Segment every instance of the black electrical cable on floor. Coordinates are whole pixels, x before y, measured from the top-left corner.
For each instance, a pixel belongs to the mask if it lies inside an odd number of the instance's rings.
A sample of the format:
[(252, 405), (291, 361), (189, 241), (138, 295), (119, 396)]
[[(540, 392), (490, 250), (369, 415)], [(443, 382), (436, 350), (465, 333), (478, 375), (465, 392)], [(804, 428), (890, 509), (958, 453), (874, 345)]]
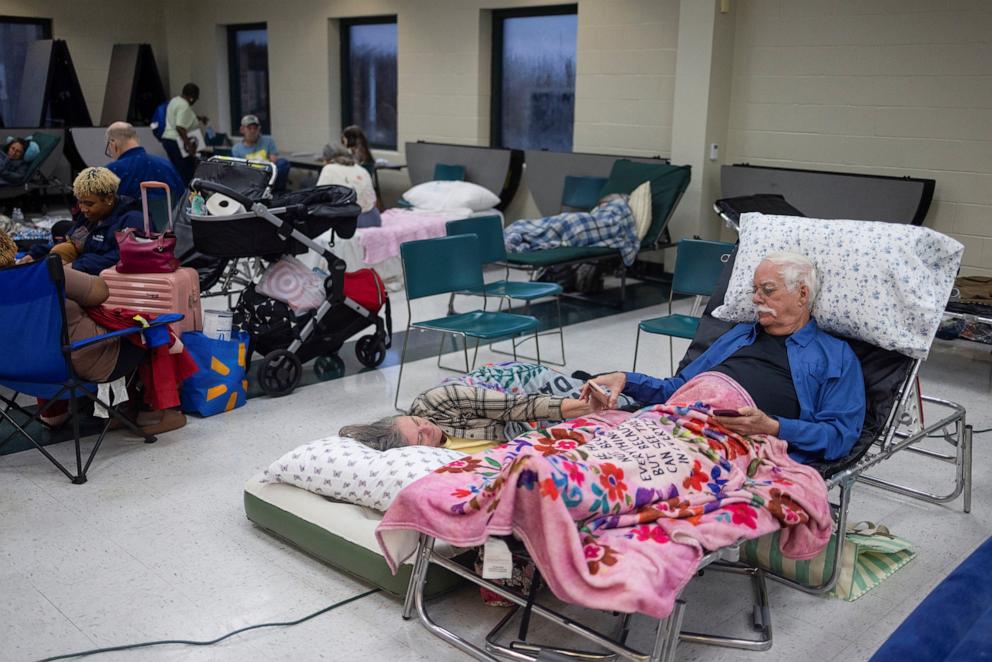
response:
[(76, 658), (103, 653), (114, 652), (167, 644), (175, 644), (197, 646), (208, 646), (213, 645), (238, 634), (251, 630), (268, 627), (294, 626), (378, 592), (382, 589), (376, 588), (340, 601), (294, 621), (286, 622), (265, 623), (248, 626), (235, 630), (215, 639), (208, 641), (176, 640), (162, 640), (126, 645), (115, 646), (44, 658), (37, 662), (51, 662)]

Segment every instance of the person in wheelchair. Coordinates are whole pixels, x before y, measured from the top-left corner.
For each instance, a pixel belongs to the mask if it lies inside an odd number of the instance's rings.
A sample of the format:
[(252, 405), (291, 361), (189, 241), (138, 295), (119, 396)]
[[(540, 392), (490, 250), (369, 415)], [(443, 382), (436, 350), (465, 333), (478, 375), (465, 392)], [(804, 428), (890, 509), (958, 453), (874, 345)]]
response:
[(678, 401), (678, 391), (690, 381), (711, 378), (731, 380), (751, 397), (756, 406), (718, 411), (717, 420), (728, 429), (741, 435), (770, 434), (789, 442), (789, 455), (800, 463), (844, 458), (859, 437), (864, 420), (866, 404), (863, 376), (858, 358), (847, 343), (822, 331), (810, 313), (820, 285), (816, 268), (807, 257), (794, 253), (767, 254), (754, 272), (752, 301), (757, 311), (757, 323), (738, 323), (672, 378), (660, 379), (639, 373), (615, 372), (593, 377), (582, 389), (581, 397), (587, 399), (594, 396), (592, 383), (609, 390), (606, 405), (612, 408), (621, 392), (646, 405)]

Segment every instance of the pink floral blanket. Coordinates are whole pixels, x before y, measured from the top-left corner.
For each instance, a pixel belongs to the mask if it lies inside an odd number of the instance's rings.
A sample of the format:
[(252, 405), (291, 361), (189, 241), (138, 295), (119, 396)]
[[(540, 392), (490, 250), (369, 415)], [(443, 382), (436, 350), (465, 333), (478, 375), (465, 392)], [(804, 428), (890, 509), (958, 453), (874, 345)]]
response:
[(399, 245), (407, 241), (446, 236), (446, 223), (451, 220), (464, 217), (465, 214), (437, 212), (419, 212), (401, 209), (388, 209), (381, 214), (382, 226), (363, 228), (359, 234), (359, 242), (364, 252), (364, 262), (370, 266), (399, 255)]
[(782, 528), (782, 552), (791, 558), (813, 558), (828, 543), (832, 526), (825, 483), (816, 471), (788, 458), (786, 441), (764, 435), (746, 439), (729, 432), (709, 416), (710, 407), (691, 396), (701, 394), (715, 397), (713, 406), (740, 406), (750, 400), (731, 380), (709, 373), (698, 377), (676, 394), (685, 404), (656, 405), (631, 414), (613, 411), (574, 420), (523, 435), (512, 442), (444, 466), (401, 491), (375, 532), (392, 570), (413, 551), (418, 531), (466, 548), (482, 544), (488, 536), (515, 534), (522, 540), (555, 595), (565, 601), (597, 609), (638, 612), (663, 619), (707, 552)]

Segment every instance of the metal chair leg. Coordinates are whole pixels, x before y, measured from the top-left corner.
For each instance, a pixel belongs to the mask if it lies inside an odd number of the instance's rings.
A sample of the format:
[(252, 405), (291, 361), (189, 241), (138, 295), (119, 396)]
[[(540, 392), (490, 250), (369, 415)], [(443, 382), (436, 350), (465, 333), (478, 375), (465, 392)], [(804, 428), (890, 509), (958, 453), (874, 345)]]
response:
[(639, 349), (639, 340), (641, 332), (640, 326), (638, 326), (637, 334), (635, 342), (635, 354), (632, 368), (632, 372), (636, 372), (637, 361)]
[(405, 359), (405, 354), (407, 350), (407, 345), (411, 329), (409, 323), (408, 323), (401, 352), (401, 359), (396, 390), (394, 401), (394, 408), (398, 411), (406, 411), (398, 407), (398, 402)]
[(670, 368), (670, 376), (674, 376), (674, 360), (673, 358), (674, 354), (673, 341), (673, 337), (669, 335), (669, 340), (670, 352), (669, 356)]

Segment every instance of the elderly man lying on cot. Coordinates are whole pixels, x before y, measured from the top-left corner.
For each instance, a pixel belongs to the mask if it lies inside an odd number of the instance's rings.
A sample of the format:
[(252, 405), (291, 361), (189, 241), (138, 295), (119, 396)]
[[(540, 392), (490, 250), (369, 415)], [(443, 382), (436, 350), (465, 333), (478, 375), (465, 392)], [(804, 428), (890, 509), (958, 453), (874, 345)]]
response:
[(815, 266), (807, 257), (794, 253), (768, 254), (754, 271), (752, 300), (757, 312), (757, 323), (740, 323), (721, 336), (707, 350), (672, 378), (660, 379), (638, 373), (616, 372), (594, 377), (583, 389), (581, 398), (598, 397), (594, 383), (608, 390), (606, 405), (614, 408), (621, 393), (643, 404), (679, 403), (679, 390), (692, 380), (697, 388), (699, 380), (713, 380), (716, 385), (738, 387), (749, 395), (754, 404), (733, 410), (717, 410), (719, 423), (740, 435), (769, 434), (788, 441), (790, 457), (799, 462), (828, 461), (846, 457), (861, 433), (866, 407), (864, 384), (860, 364), (849, 344), (820, 330), (811, 312), (818, 291), (819, 279)]

